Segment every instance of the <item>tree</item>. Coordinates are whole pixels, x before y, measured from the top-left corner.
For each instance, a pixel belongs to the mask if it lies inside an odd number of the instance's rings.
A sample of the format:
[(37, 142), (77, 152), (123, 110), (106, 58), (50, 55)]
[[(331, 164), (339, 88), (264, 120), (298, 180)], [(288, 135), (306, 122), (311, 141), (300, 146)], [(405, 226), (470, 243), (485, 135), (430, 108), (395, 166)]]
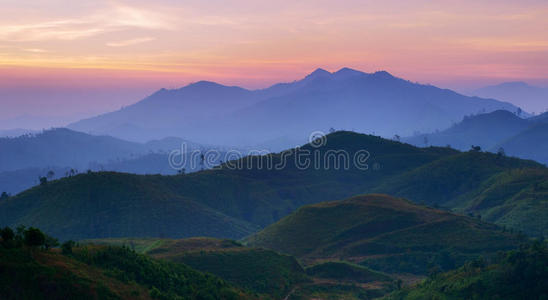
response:
[(43, 176), (45, 177), (41, 177), (39, 178), (40, 184), (41, 185), (46, 185), (48, 181), (47, 177)]
[(7, 248), (11, 248), (14, 244), (15, 233), (13, 231), (10, 227), (6, 227), (0, 230), (0, 236), (2, 239), (2, 245)]
[(426, 147), (428, 145), (429, 141), (427, 136), (425, 134), (423, 141)]
[(394, 135), (394, 140), (399, 142), (401, 138), (399, 138), (401, 137), (397, 134)]
[(44, 246), (47, 251), (50, 247), (51, 248), (59, 246), (59, 242), (58, 239), (55, 238), (48, 235), (45, 235), (45, 239)]
[(0, 196), (0, 200), (5, 200), (9, 198), (9, 196), (6, 192), (2, 192), (2, 194)]
[(38, 229), (33, 227), (30, 227), (30, 228), (24, 231), (24, 244), (30, 247), (39, 247), (44, 245), (46, 240), (46, 237), (44, 233)]
[(480, 146), (476, 146), (472, 145), (470, 151), (473, 152), (479, 152), (481, 151), (481, 147)]
[(501, 157), (506, 156), (506, 155), (505, 151), (503, 147), (500, 147), (497, 152), (497, 156)]
[(61, 245), (62, 252), (63, 254), (68, 255), (72, 254), (73, 250), (73, 246), (74, 248), (76, 244), (74, 241), (70, 240), (69, 240), (65, 242)]
[(49, 170), (46, 177), (49, 179), (52, 179), (55, 175), (54, 171), (50, 170), (50, 172)]
[(522, 112), (522, 109), (518, 107), (516, 111), (516, 115), (519, 116), (521, 116)]
[(9, 227), (3, 227), (5, 228), (1, 229), (0, 234), (1, 238), (5, 241), (9, 240), (13, 240), (15, 236), (15, 234), (13, 230)]

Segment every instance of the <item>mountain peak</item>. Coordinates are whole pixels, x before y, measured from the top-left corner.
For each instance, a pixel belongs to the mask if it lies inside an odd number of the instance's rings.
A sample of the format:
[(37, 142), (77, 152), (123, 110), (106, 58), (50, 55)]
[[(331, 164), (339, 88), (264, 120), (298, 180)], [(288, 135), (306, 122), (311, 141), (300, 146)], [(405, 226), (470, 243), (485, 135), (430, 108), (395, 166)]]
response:
[(328, 77), (332, 75), (333, 74), (329, 72), (324, 69), (320, 68), (317, 68), (317, 69), (305, 77), (305, 79), (315, 79), (324, 77)]
[(338, 77), (348, 77), (353, 76), (366, 74), (363, 72), (346, 67), (344, 67), (342, 68), (334, 73), (332, 73)]
[(382, 71), (376, 71), (375, 73), (371, 74), (376, 77), (385, 79), (389, 79), (396, 78), (388, 72), (384, 70), (380, 70)]
[(204, 87), (204, 88), (219, 87), (223, 85), (210, 81), (207, 81), (203, 80), (201, 81), (195, 82), (188, 85), (185, 87), (199, 87), (197, 88)]

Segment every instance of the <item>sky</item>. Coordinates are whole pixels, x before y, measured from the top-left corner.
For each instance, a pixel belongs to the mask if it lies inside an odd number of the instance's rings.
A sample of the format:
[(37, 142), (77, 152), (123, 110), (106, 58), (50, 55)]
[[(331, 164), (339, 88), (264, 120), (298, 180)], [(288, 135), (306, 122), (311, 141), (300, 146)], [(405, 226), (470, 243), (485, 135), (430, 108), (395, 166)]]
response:
[(112, 110), (136, 102), (160, 87), (176, 88), (202, 79), (249, 88), (262, 88), (277, 82), (298, 80), (318, 67), (333, 71), (345, 66), (368, 72), (386, 70), (395, 75), (413, 81), (462, 90), (474, 89), (486, 85), (517, 80), (548, 87), (548, 0), (427, 1), (417, 0), (395, 1), (328, 1), (324, 0), (280, 1), (247, 0), (243, 1), (196, 0), (115, 1), (93, 0), (64, 1), (54, 0), (0, 0), (0, 121), (25, 115), (50, 116), (65, 121)]

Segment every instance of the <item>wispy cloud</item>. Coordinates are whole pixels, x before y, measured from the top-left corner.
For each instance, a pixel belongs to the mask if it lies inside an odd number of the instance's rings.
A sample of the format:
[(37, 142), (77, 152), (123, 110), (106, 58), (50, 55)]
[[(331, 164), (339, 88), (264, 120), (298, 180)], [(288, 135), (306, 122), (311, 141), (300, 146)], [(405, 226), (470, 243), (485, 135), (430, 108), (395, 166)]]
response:
[(158, 13), (140, 9), (121, 6), (106, 9), (106, 10), (78, 18), (71, 18), (31, 23), (4, 25), (0, 26), (0, 40), (15, 42), (44, 41), (51, 40), (75, 40), (94, 36), (105, 33), (120, 31), (127, 29), (139, 29), (168, 30), (170, 26), (167, 21), (168, 17)]
[(144, 43), (146, 42), (155, 40), (155, 38), (149, 37), (141, 37), (143, 38), (138, 38), (121, 41), (116, 42), (112, 42), (106, 43), (107, 46), (112, 47), (122, 47), (134, 45)]
[(26, 49), (21, 49), (24, 51), (34, 53), (43, 53), (47, 52), (46, 50), (38, 48), (24, 48)]

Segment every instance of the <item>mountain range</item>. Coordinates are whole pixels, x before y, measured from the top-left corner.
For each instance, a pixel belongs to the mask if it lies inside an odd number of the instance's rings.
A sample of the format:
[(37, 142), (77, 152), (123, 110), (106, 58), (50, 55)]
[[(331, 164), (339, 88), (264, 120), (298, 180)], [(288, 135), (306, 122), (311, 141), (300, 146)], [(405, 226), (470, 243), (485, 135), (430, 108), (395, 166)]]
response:
[(508, 111), (503, 110), (499, 110), (491, 113), (480, 114), (471, 116), (467, 116), (460, 122), (445, 130), (428, 134), (422, 134), (410, 137), (403, 138), (402, 140), (411, 144), (419, 146), (443, 146), (447, 145), (460, 150), (468, 150), (473, 146), (479, 146), (483, 149), (493, 152), (500, 151), (506, 155), (535, 160), (548, 165), (548, 113), (524, 119)]
[(124, 139), (143, 142), (168, 136), (178, 136), (201, 143), (231, 145), (256, 145), (265, 143), (271, 146), (271, 150), (285, 149), (304, 142), (310, 133), (316, 130), (326, 131), (330, 128), (353, 130), (361, 132), (374, 132), (382, 136), (409, 135), (416, 131), (427, 132), (446, 128), (466, 115), (482, 111), (489, 112), (501, 109), (516, 112), (517, 106), (495, 100), (464, 96), (449, 90), (410, 82), (393, 76), (385, 71), (366, 73), (346, 68), (332, 73), (319, 68), (299, 81), (277, 84), (265, 89), (254, 90), (225, 86), (216, 83), (203, 81), (172, 90), (162, 89), (135, 104), (120, 110), (70, 124), (68, 128), (92, 134), (107, 134)]
[[(0, 138), (0, 192), (6, 192), (14, 194), (31, 187), (39, 183), (39, 178), (47, 176), (49, 180), (64, 177), (71, 172), (86, 171), (110, 171), (127, 172), (137, 174), (164, 174), (169, 175), (176, 174), (179, 170), (172, 167), (169, 162), (169, 153), (174, 150), (185, 153), (186, 163), (184, 167), (187, 173), (201, 169), (198, 155), (192, 155), (193, 151), (205, 152), (213, 149), (224, 154), (227, 150), (219, 146), (202, 145), (174, 137), (169, 137), (159, 140), (153, 140), (146, 143), (130, 142), (109, 136), (95, 136), (63, 128), (57, 128), (34, 133), (28, 133), (20, 136)], [(209, 161), (203, 167), (208, 168), (218, 164), (220, 159)]]
[(522, 104), (523, 109), (531, 112), (544, 113), (548, 108), (548, 88), (544, 87), (533, 86), (521, 81), (515, 82), (507, 82), (496, 85), (488, 86), (475, 90), (469, 93), (470, 94), (481, 97), (498, 99), (509, 102)]

